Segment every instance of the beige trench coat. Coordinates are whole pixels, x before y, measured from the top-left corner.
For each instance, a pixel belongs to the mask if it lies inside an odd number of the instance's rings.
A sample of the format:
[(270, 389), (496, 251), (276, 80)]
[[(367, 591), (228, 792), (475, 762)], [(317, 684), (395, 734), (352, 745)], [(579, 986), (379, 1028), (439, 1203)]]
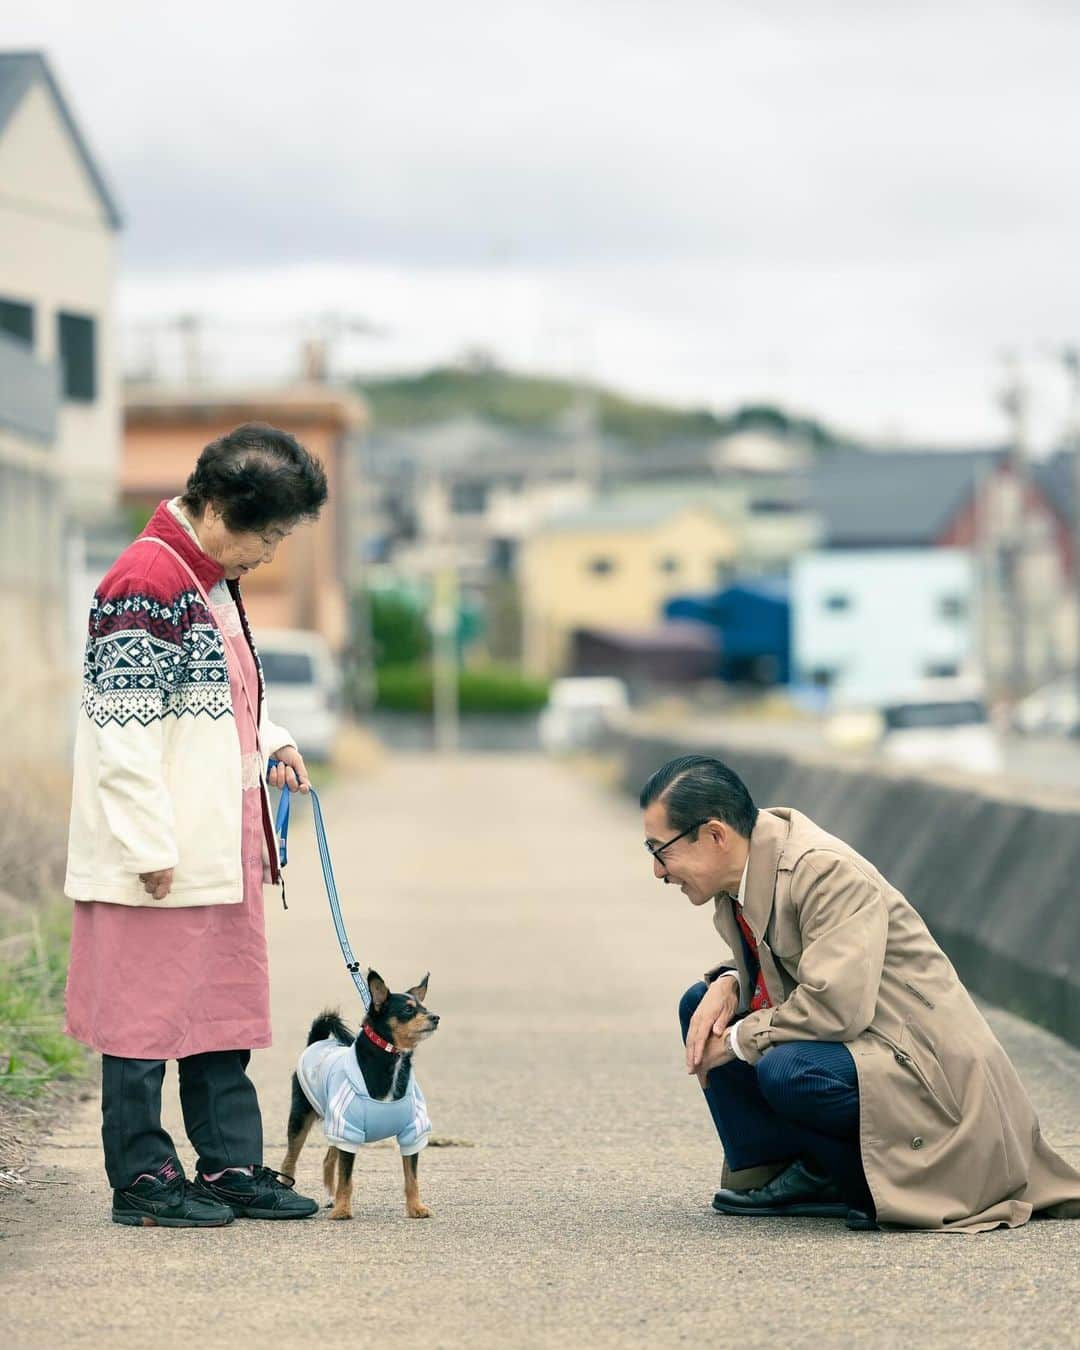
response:
[[(1080, 1176), (1043, 1141), (1036, 1114), (1008, 1057), (916, 911), (862, 856), (795, 810), (776, 808), (761, 811), (751, 837), (744, 915), (757, 941), (762, 971), (773, 1007), (750, 1013), (740, 1024), (739, 1047), (753, 1064), (775, 1044), (805, 1039), (847, 1043), (858, 1070), (862, 1162), (880, 1222), (924, 1229), (974, 1231), (1024, 1224), (1035, 1210), (1060, 1218), (1080, 1218)], [(752, 990), (729, 896), (715, 898), (714, 924), (736, 958), (744, 1010)], [(733, 1173), (733, 1184), (755, 1184), (746, 1173)]]

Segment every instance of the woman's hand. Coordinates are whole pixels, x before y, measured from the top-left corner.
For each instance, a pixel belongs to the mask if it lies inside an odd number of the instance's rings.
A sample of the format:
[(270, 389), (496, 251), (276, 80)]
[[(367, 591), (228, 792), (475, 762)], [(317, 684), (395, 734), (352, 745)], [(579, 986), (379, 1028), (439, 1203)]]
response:
[(310, 779), (302, 756), (296, 747), (291, 745), (280, 748), (273, 756), (278, 762), (268, 773), (268, 781), (271, 786), (278, 788), (288, 787), (291, 791), (310, 792)]
[(143, 883), (145, 891), (155, 900), (161, 900), (167, 897), (172, 887), (174, 869), (169, 868), (151, 872), (139, 874), (139, 878)]

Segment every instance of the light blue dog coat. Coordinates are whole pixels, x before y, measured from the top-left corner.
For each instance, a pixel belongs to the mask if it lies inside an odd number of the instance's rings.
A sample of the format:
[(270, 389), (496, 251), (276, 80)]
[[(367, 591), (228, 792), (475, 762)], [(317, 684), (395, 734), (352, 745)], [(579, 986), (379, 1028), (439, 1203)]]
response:
[(431, 1128), (424, 1097), (413, 1073), (408, 1091), (397, 1101), (383, 1102), (370, 1097), (352, 1046), (344, 1046), (334, 1038), (328, 1038), (309, 1045), (300, 1056), (297, 1067), (299, 1083), (313, 1109), (321, 1116), (327, 1143), (353, 1153), (363, 1144), (395, 1136), (402, 1156), (415, 1155), (427, 1145)]

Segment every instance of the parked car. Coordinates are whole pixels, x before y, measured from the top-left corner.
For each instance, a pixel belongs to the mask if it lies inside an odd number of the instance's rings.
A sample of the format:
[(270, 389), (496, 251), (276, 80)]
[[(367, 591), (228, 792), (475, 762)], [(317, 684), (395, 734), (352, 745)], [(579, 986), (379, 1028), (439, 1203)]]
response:
[(340, 671), (327, 643), (320, 635), (308, 630), (260, 630), (255, 637), (267, 687), (268, 702), (273, 720), (289, 730), (306, 758), (317, 761), (331, 758), (341, 718), (341, 684)]
[(1059, 735), (1075, 735), (1080, 733), (1080, 698), (1075, 674), (1057, 680), (1033, 692), (1018, 703), (1013, 714), (1013, 723), (1017, 730), (1026, 734)]
[(567, 677), (553, 681), (549, 691), (548, 703), (539, 716), (539, 736), (544, 750), (555, 753), (584, 748), (597, 744), (609, 720), (625, 711), (629, 703), (626, 683), (614, 677)]
[(940, 685), (931, 684), (911, 697), (890, 702), (881, 707), (882, 731), (879, 753), (889, 762), (917, 767), (947, 767), (980, 774), (995, 774), (1002, 771), (1004, 764), (1001, 746), (981, 693), (958, 682), (944, 682)]

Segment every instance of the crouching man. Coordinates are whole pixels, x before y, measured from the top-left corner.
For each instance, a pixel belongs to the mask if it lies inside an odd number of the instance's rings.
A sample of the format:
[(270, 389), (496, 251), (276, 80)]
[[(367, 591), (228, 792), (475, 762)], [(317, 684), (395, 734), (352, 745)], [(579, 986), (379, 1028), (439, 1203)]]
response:
[(740, 778), (717, 759), (689, 754), (660, 767), (640, 792), (647, 846), (657, 879), (680, 888), (695, 907), (713, 901), (715, 927), (734, 955), (734, 965), (717, 966), (682, 996), (680, 1015), (689, 1071), (697, 1074), (724, 1150), (726, 1171), (712, 1205), (720, 1214), (756, 1216), (835, 1215), (857, 1230), (886, 1225), (970, 1232), (1024, 1224), (1033, 1214), (1080, 1219), (1080, 1176), (1043, 1141), (1035, 1112), (1007, 1056), (917, 912), (864, 857), (788, 807), (758, 810)]

